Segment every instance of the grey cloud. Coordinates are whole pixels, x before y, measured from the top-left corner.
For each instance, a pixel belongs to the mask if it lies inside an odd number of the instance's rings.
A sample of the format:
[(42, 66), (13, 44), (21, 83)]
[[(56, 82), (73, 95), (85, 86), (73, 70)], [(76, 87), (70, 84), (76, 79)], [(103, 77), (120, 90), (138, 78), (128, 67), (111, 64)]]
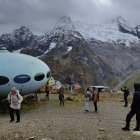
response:
[[(0, 34), (4, 32), (4, 28), (6, 27), (5, 31), (9, 30), (10, 32), (12, 28), (19, 27), (23, 25), (28, 27), (33, 31), (37, 33), (46, 33), (44, 32), (48, 29), (46, 28), (52, 28), (48, 25), (52, 25), (54, 24), (50, 24), (50, 20), (55, 20), (62, 15), (71, 15), (74, 17), (81, 19), (90, 19), (94, 22), (101, 22), (108, 19), (113, 18), (116, 16), (120, 15), (127, 19), (129, 21), (135, 24), (139, 24), (140, 23), (140, 19), (138, 17), (140, 10), (139, 11), (140, 0), (0, 0)], [(108, 1), (110, 1), (110, 5), (105, 4)]]
[(140, 7), (139, 9), (140, 4), (140, 0), (112, 0), (113, 5), (116, 10), (114, 10), (114, 13), (124, 16), (126, 19), (135, 25), (136, 25), (140, 24), (139, 14), (140, 12)]
[[(51, 17), (52, 19), (64, 14), (68, 14), (70, 5), (68, 4), (67, 0), (59, 0), (59, 2), (56, 0), (0, 0), (0, 32), (3, 32), (3, 27), (8, 27), (8, 28), (17, 27), (19, 24), (19, 27), (23, 25), (31, 28), (32, 29), (40, 30), (42, 33), (42, 28), (44, 27), (44, 33), (45, 31), (45, 26), (47, 29), (47, 22)], [(10, 25), (12, 27), (9, 27)], [(43, 27), (42, 26), (43, 24)]]
[(88, 0), (84, 1), (84, 0), (81, 2), (81, 5), (78, 5), (78, 2), (81, 0), (77, 0), (77, 4), (73, 0), (73, 3), (75, 3), (75, 9), (74, 13), (75, 12), (77, 8), (77, 12), (76, 13), (80, 15), (78, 16), (84, 16), (86, 18), (90, 17), (89, 18), (96, 22), (100, 22), (114, 18), (118, 16), (121, 16), (125, 18), (130, 22), (135, 25), (140, 24), (140, 20), (138, 16), (140, 11), (139, 4), (140, 6), (140, 0)]

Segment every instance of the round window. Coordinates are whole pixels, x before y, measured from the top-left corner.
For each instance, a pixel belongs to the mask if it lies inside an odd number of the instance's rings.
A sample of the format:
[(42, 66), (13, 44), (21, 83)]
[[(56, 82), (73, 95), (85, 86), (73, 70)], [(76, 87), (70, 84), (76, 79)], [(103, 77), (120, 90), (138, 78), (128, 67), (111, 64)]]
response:
[(36, 81), (40, 81), (44, 79), (45, 76), (44, 73), (37, 73), (34, 78)]
[(49, 71), (47, 74), (47, 78), (49, 78), (51, 76), (51, 72)]
[(31, 79), (30, 76), (23, 74), (22, 75), (18, 75), (14, 78), (14, 82), (21, 84), (26, 83)]
[(0, 85), (3, 85), (8, 83), (9, 81), (9, 79), (8, 78), (4, 76), (0, 76)]

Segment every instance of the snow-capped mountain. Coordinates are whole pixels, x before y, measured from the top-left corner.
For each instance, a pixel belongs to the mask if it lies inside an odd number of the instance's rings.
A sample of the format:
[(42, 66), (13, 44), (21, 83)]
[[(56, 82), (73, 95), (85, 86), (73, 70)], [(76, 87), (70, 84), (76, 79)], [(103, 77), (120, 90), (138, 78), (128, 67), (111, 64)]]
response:
[(138, 25), (135, 27), (137, 34), (137, 35), (140, 39), (140, 25)]
[(136, 29), (129, 24), (126, 20), (121, 17), (117, 17), (109, 22), (101, 24), (91, 24), (79, 22), (75, 21), (75, 25), (77, 30), (82, 34), (84, 38), (88, 39), (92, 38), (105, 42), (115, 42), (117, 44), (123, 44), (127, 46), (130, 46), (131, 43), (138, 43), (140, 40), (136, 34)]
[[(128, 33), (132, 33), (136, 34), (136, 30), (134, 28), (130, 23), (120, 16), (119, 16), (116, 18), (111, 20), (111, 23), (116, 24), (121, 32)], [(121, 30), (122, 27), (124, 30)]]
[(60, 43), (63, 38), (65, 43), (70, 45), (66, 45), (63, 53), (67, 52), (68, 48), (70, 47), (72, 48), (73, 46), (71, 42), (74, 42), (71, 40), (77, 40), (77, 42), (80, 38), (82, 39), (86, 39), (86, 42), (87, 41), (92, 38), (103, 42), (107, 42), (114, 43), (117, 45), (132, 46), (132, 44), (136, 44), (140, 42), (138, 37), (140, 36), (140, 25), (135, 27), (134, 27), (127, 22), (124, 18), (120, 17), (118, 17), (114, 19), (107, 23), (101, 24), (94, 24), (84, 23), (76, 21), (73, 22), (69, 16), (62, 16), (58, 21), (50, 32), (48, 32), (44, 35), (40, 36), (36, 36), (27, 28), (23, 26), (20, 28), (13, 31), (12, 33), (8, 34), (3, 34), (0, 38), (0, 45), (1, 47), (5, 47), (9, 50), (14, 50), (21, 49), (21, 53), (26, 53), (26, 46), (28, 51), (29, 52), (31, 48), (35, 50), (36, 50), (37, 53), (33, 54), (36, 55), (34, 56), (41, 55), (45, 52), (46, 53), (53, 48), (51, 43)]
[(62, 16), (58, 21), (54, 27), (55, 32), (59, 33), (60, 32), (64, 32), (65, 33), (66, 32), (75, 30), (75, 28), (74, 24), (69, 16)]
[[(63, 53), (67, 51), (65, 50), (71, 47), (70, 55), (67, 59), (67, 57), (65, 57), (66, 59), (63, 63), (67, 62), (71, 57), (71, 61), (77, 61), (77, 57), (84, 61), (85, 67), (88, 67), (93, 70), (93, 75), (97, 78), (98, 77), (97, 81), (100, 81), (100, 84), (103, 79), (106, 80), (113, 75), (114, 77), (118, 76), (115, 80), (120, 77), (124, 77), (126, 76), (134, 70), (139, 69), (140, 65), (140, 63), (137, 63), (137, 67), (132, 65), (137, 61), (134, 60), (140, 60), (140, 57), (136, 57), (135, 55), (137, 51), (134, 51), (134, 55), (133, 53), (132, 55), (130, 50), (132, 44), (138, 44), (139, 42), (139, 38), (131, 33), (134, 29), (130, 24), (123, 19), (124, 18), (119, 17), (115, 20), (113, 20), (108, 23), (100, 25), (87, 24), (83, 24), (80, 22), (72, 22), (70, 18), (66, 17), (63, 17), (54, 28), (51, 32), (50, 34), (45, 34), (50, 37), (49, 38), (51, 42), (55, 42), (56, 43), (56, 47), (54, 49), (51, 53), (51, 55), (56, 53), (58, 49), (61, 53)], [(86, 50), (85, 53), (81, 53), (80, 49), (85, 51), (85, 47), (86, 48), (90, 50)], [(107, 70), (112, 73), (105, 74), (106, 69)], [(102, 80), (97, 76), (98, 74), (103, 78)], [(128, 32), (128, 33), (121, 30), (124, 29), (130, 32)], [(98, 69), (99, 73), (94, 72)], [(74, 51), (77, 51), (77, 55), (76, 55)], [(74, 67), (75, 68), (74, 64), (70, 64)], [(135, 47), (135, 50), (137, 50), (137, 47)], [(96, 73), (96, 77), (94, 74)], [(130, 47), (125, 47), (128, 46)]]
[[(29, 53), (29, 50), (32, 49), (36, 50), (36, 53), (33, 54), (36, 56), (45, 54), (49, 52), (56, 47), (61, 49), (62, 52), (65, 53), (69, 51), (74, 47), (73, 42), (75, 41), (79, 41), (77, 40), (81, 39), (85, 40), (84, 39), (78, 31), (76, 31), (75, 27), (70, 17), (65, 16), (61, 17), (55, 25), (53, 29), (49, 32), (46, 32), (45, 35), (39, 36), (34, 37), (30, 44), (29, 43), (28, 48), (23, 48), (21, 52), (24, 53)], [(63, 40), (63, 44), (62, 42)]]
[(47, 36), (50, 36), (54, 38), (64, 38), (68, 41), (72, 39), (71, 37), (74, 36), (76, 38), (83, 38), (80, 33), (75, 27), (75, 26), (70, 17), (66, 16), (64, 16), (60, 18), (56, 24), (53, 29), (50, 33), (46, 33)]
[(12, 33), (8, 34), (3, 34), (0, 38), (0, 43), (1, 47), (4, 47), (11, 51), (11, 50), (15, 50), (27, 47), (34, 38), (35, 37), (31, 31), (27, 28), (23, 26), (21, 27), (20, 28), (13, 31)]
[[(62, 16), (58, 21), (50, 32), (48, 32), (41, 36), (37, 36), (32, 33), (28, 28), (22, 27), (16, 30), (9, 34), (3, 34), (0, 38), (0, 48), (5, 47), (11, 51), (16, 50), (20, 50), (20, 53), (24, 53), (30, 55), (38, 57), (47, 63), (48, 63), (51, 68), (54, 75), (59, 79), (63, 80), (65, 76), (70, 75), (72, 76), (74, 81), (77, 81), (82, 84), (96, 84), (115, 85), (118, 81), (118, 79), (126, 76), (130, 73), (140, 68), (140, 53), (139, 48), (140, 40), (139, 42), (140, 30), (140, 25), (134, 27), (130, 25), (127, 21), (120, 17), (103, 24), (98, 24), (84, 23), (76, 21), (73, 22), (70, 17), (66, 16)], [(113, 79), (113, 82), (109, 82)]]

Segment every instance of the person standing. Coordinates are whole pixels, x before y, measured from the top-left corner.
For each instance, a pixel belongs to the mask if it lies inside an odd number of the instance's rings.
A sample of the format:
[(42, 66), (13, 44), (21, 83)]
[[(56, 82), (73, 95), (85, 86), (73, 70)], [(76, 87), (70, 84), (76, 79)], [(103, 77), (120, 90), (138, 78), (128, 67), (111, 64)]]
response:
[(129, 130), (130, 124), (130, 122), (133, 116), (136, 114), (136, 128), (135, 126), (134, 131), (140, 131), (140, 83), (135, 83), (134, 86), (135, 91), (133, 97), (132, 104), (131, 105), (131, 109), (129, 113), (127, 114), (126, 121), (126, 126), (121, 129), (123, 130)]
[(100, 88), (98, 88), (97, 91), (97, 101), (100, 101), (100, 93), (102, 89)]
[(93, 87), (92, 96), (92, 100), (94, 105), (95, 111), (96, 113), (98, 111), (97, 104), (97, 92), (95, 87)]
[(23, 100), (23, 98), (19, 93), (19, 91), (15, 88), (17, 87), (13, 87), (11, 90), (11, 92), (9, 93), (7, 98), (10, 104), (9, 112), (10, 116), (10, 120), (11, 118), (10, 122), (13, 122), (15, 120), (14, 117), (14, 111), (16, 113), (16, 117), (17, 117), (16, 121), (17, 123), (20, 122), (20, 112), (21, 104)]
[(46, 93), (45, 97), (46, 95), (47, 99), (49, 100), (49, 97), (50, 87), (48, 83), (47, 84), (45, 88)]
[(129, 91), (125, 85), (123, 90), (121, 87), (121, 91), (125, 92), (124, 93), (124, 99), (125, 103), (124, 107), (127, 107), (128, 106), (128, 102), (127, 98), (129, 94)]
[(62, 88), (60, 88), (59, 92), (59, 96), (60, 106), (62, 106), (63, 105), (64, 107), (64, 92)]
[(90, 101), (91, 99), (92, 93), (91, 93), (89, 88), (87, 88), (87, 90), (85, 94), (85, 112), (89, 112), (90, 105)]

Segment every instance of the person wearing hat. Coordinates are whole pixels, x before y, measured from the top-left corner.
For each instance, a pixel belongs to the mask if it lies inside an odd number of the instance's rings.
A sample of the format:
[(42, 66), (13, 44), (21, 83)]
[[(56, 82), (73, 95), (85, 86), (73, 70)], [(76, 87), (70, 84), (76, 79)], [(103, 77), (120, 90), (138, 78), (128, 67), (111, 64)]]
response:
[(140, 131), (140, 83), (135, 83), (134, 86), (135, 91), (133, 96), (133, 100), (131, 105), (131, 109), (129, 113), (127, 114), (126, 121), (126, 126), (121, 129), (123, 130), (129, 130), (130, 124), (130, 122), (133, 116), (136, 114), (136, 128), (135, 126), (134, 131)]
[(23, 97), (19, 94), (19, 91), (15, 88), (17, 87), (13, 87), (11, 90), (11, 92), (9, 93), (7, 98), (10, 104), (9, 112), (11, 120), (9, 121), (12, 122), (15, 120), (14, 117), (14, 111), (16, 114), (17, 120), (16, 121), (17, 123), (20, 122), (20, 114), (21, 102), (23, 101)]

